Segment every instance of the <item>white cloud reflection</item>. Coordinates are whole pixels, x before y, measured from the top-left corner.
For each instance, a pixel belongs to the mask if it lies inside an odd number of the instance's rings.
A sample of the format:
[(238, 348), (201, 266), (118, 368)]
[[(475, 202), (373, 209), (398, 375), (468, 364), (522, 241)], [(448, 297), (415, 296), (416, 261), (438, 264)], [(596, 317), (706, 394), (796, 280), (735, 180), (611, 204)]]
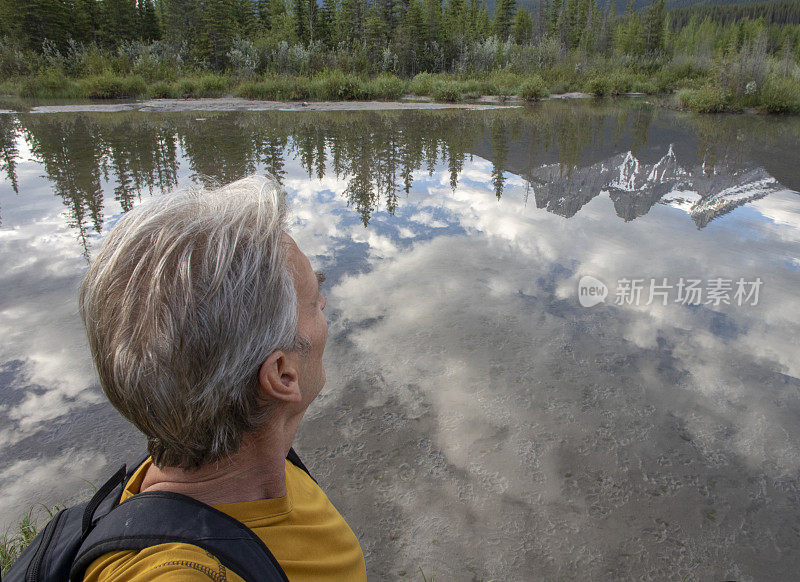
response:
[[(581, 571), (600, 573), (616, 555), (635, 547), (650, 554), (651, 574), (658, 578), (683, 571), (739, 573), (753, 564), (739, 550), (747, 541), (733, 520), (709, 534), (704, 525), (722, 511), (697, 492), (720, 486), (713, 496), (731, 512), (743, 511), (759, 491), (752, 479), (795, 479), (800, 467), (800, 426), (789, 411), (798, 411), (796, 334), (800, 300), (793, 291), (797, 274), (778, 259), (793, 252), (789, 242), (773, 236), (757, 245), (737, 233), (762, 227), (745, 213), (730, 215), (713, 227), (698, 231), (678, 209), (656, 206), (644, 217), (622, 225), (606, 195), (600, 195), (569, 221), (523, 203), (524, 187), (497, 201), (491, 184), (465, 183), (453, 193), (445, 172), (420, 179), (406, 204), (404, 229), (438, 229), (437, 215), (467, 232), (419, 239), (395, 256), (382, 252), (391, 224), (378, 236), (363, 233), (358, 239), (370, 245), (370, 269), (341, 279), (328, 295), (336, 316), (331, 335), (347, 341), (332, 346), (328, 365), (334, 369), (324, 407), (354, 400), (349, 384), (367, 382), (366, 408), (417, 418), (429, 406), (436, 429), (423, 457), (398, 456), (418, 477), (406, 484), (395, 475), (385, 495), (376, 494), (379, 508), (400, 505), (399, 530), (414, 529), (399, 541), (406, 549), (394, 565), (399, 569), (444, 560), (443, 572), (460, 572), (465, 564), (480, 564), (479, 573), (521, 576), (536, 564), (548, 564), (550, 575), (569, 576)], [(765, 282), (760, 305), (692, 309), (681, 306), (599, 307), (590, 312), (576, 306), (577, 279), (587, 273), (611, 283), (622, 277), (761, 277)], [(380, 450), (394, 441), (384, 422), (348, 424), (347, 436)], [(658, 520), (668, 521), (686, 549), (679, 559), (645, 540)], [(774, 505), (746, 518), (751, 527), (763, 527), (788, 507), (778, 494)], [(361, 451), (341, 461), (349, 473), (370, 470), (370, 453)], [(499, 547), (519, 542), (520, 554), (465, 542), (489, 538)], [(775, 195), (788, 209), (800, 210), (797, 194)], [(466, 166), (464, 174), (480, 175), (482, 163)], [(794, 379), (784, 386), (781, 373)]]
[[(362, 540), (371, 571), (415, 571), (418, 564), (437, 577), (567, 578), (751, 577), (760, 560), (789, 567), (784, 553), (797, 545), (790, 524), (797, 516), (800, 427), (798, 421), (797, 270), (789, 267), (796, 256), (798, 200), (796, 193), (771, 194), (697, 231), (681, 210), (657, 205), (644, 217), (623, 224), (606, 192), (594, 198), (571, 220), (538, 209), (524, 181), (508, 173), (504, 198), (495, 197), (491, 163), (476, 157), (466, 163), (454, 192), (446, 168), (415, 172), (412, 193), (400, 200), (396, 219), (377, 211), (366, 229), (343, 195), (347, 178), (308, 179), (296, 160), (285, 165), (295, 221), (292, 234), (318, 267), (335, 271), (328, 292), (332, 326), (327, 355), (329, 386), (308, 415), (298, 443)], [(6, 450), (54, 418), (98, 399), (73, 300), (83, 265), (73, 234), (63, 225), (60, 203), (45, 191), (36, 194), (38, 219), (13, 219), (14, 229), (0, 231), (0, 288), (15, 290), (0, 300), (0, 363), (22, 359), (24, 384), (42, 387), (0, 408), (14, 426), (0, 430), (0, 445)], [(676, 305), (580, 309), (575, 296), (578, 278), (587, 273), (611, 284), (621, 277), (762, 277), (763, 299), (757, 307), (687, 308)], [(13, 514), (60, 474), (68, 477), (50, 499), (75, 491), (77, 480), (107, 460), (76, 449), (62, 458), (8, 462), (0, 471), (1, 515)], [(13, 277), (33, 273), (45, 280), (34, 295)], [(15, 210), (3, 200), (4, 226)]]

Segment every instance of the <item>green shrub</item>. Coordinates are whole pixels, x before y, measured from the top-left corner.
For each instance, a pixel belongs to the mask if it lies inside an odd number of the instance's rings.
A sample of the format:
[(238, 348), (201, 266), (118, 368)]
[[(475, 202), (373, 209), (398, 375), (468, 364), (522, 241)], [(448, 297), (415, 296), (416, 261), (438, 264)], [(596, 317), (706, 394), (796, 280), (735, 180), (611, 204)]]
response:
[(311, 79), (309, 90), (312, 98), (323, 100), (333, 100), (335, 101), (359, 99), (363, 93), (361, 80), (357, 76), (350, 74), (346, 74), (340, 71), (336, 70), (322, 73)]
[(198, 97), (215, 97), (224, 95), (228, 90), (228, 79), (220, 75), (209, 74), (201, 76), (198, 80)]
[(437, 82), (437, 77), (429, 73), (418, 73), (411, 81), (408, 88), (409, 92), (418, 96), (428, 96), (432, 95), (434, 87)]
[(484, 83), (477, 79), (468, 79), (460, 81), (460, 88), (461, 92), (465, 94), (476, 95), (476, 99), (485, 94), (484, 91)]
[(404, 93), (406, 84), (400, 79), (394, 75), (388, 74), (382, 74), (365, 83), (362, 90), (363, 98), (387, 100), (395, 100), (400, 98)]
[(561, 94), (566, 93), (572, 90), (572, 86), (563, 79), (561, 78), (554, 78), (551, 80), (545, 82), (550, 89), (551, 94)]
[(727, 95), (721, 87), (715, 85), (707, 84), (698, 89), (683, 89), (679, 91), (678, 96), (679, 101), (686, 107), (693, 111), (701, 113), (715, 113), (724, 111), (728, 108), (729, 104)]
[(585, 92), (589, 93), (597, 97), (603, 97), (612, 93), (612, 86), (611, 81), (607, 76), (599, 75), (590, 78), (586, 83), (584, 88)]
[(679, 88), (698, 88), (702, 85), (700, 83), (709, 77), (709, 69), (687, 58), (681, 58), (669, 63), (660, 69), (653, 77), (653, 82), (660, 93), (670, 92)]
[(109, 72), (107, 72), (102, 75), (88, 78), (81, 81), (84, 95), (88, 98), (101, 99), (117, 99), (121, 98), (136, 97), (146, 92), (146, 85), (143, 79), (139, 76), (132, 76), (124, 77), (115, 75)]
[(647, 76), (639, 74), (629, 76), (629, 91), (631, 92), (642, 93), (652, 95), (660, 92), (652, 76)]
[(506, 71), (500, 71), (491, 74), (487, 79), (484, 90), (484, 94), (497, 95), (502, 100), (508, 97), (519, 93), (519, 78), (513, 73)]
[(449, 80), (440, 81), (433, 86), (432, 96), (433, 100), (440, 102), (458, 102), (461, 98), (461, 89), (460, 85), (457, 81)]
[(178, 96), (177, 92), (171, 84), (165, 81), (159, 81), (150, 86), (148, 93), (154, 98), (173, 98)]
[(626, 72), (616, 71), (608, 75), (609, 87), (609, 94), (616, 96), (625, 94), (631, 92), (633, 89), (633, 85), (634, 75)]
[(193, 78), (180, 78), (175, 85), (175, 90), (179, 98), (188, 98), (197, 96), (199, 88), (197, 80)]
[(284, 94), (285, 86), (275, 79), (269, 78), (259, 81), (251, 81), (240, 84), (235, 92), (236, 96), (249, 99), (264, 100), (278, 100), (285, 99)]
[(246, 82), (242, 84), (236, 89), (235, 94), (241, 98), (268, 100), (281, 100), (285, 101), (305, 99), (309, 98), (310, 92), (309, 83), (306, 78), (276, 77), (267, 77), (260, 81), (250, 82)]
[(549, 92), (541, 76), (536, 75), (525, 78), (525, 79), (520, 86), (519, 95), (523, 100), (533, 101), (541, 99), (549, 96)]
[(48, 69), (36, 76), (24, 80), (20, 88), (20, 96), (27, 98), (76, 98), (81, 96), (81, 88), (77, 83), (69, 79), (61, 72), (55, 69)]
[(789, 79), (775, 79), (767, 82), (762, 90), (761, 99), (761, 108), (766, 112), (783, 114), (800, 113), (800, 81)]
[(174, 92), (179, 97), (186, 98), (215, 97), (223, 95), (228, 91), (228, 80), (223, 76), (212, 74), (207, 74), (197, 77), (185, 77), (178, 80), (174, 87)]

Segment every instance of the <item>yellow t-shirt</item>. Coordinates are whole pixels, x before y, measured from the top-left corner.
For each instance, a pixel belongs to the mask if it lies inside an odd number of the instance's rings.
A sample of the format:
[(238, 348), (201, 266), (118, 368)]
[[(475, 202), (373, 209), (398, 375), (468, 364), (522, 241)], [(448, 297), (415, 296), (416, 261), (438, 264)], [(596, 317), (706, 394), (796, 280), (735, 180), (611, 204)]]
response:
[[(261, 538), (275, 557), (291, 582), (316, 581), (366, 581), (365, 561), (357, 538), (322, 490), (306, 473), (286, 460), (287, 495), (279, 498), (215, 505), (214, 507), (247, 525)], [(197, 546), (181, 543), (165, 543), (138, 551), (121, 551), (109, 553), (97, 559), (86, 569), (84, 582), (127, 582), (198, 581), (205, 580), (243, 582), (240, 577), (223, 566), (216, 558)], [(147, 469), (152, 462), (149, 458), (136, 472), (126, 486), (121, 502), (138, 493)]]

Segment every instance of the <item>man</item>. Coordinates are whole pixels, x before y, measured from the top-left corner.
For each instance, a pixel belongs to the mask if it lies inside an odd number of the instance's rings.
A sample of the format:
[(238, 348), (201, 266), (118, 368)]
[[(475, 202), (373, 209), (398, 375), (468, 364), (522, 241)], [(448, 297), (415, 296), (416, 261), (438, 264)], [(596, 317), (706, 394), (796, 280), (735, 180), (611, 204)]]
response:
[[(212, 506), (247, 525), (264, 541), (290, 580), (365, 580), (364, 557), (355, 535), (318, 486), (303, 470), (285, 460), (304, 412), (326, 383), (322, 358), (328, 333), (320, 277), (286, 230), (286, 207), (282, 191), (273, 179), (253, 176), (211, 191), (188, 191), (153, 199), (130, 210), (111, 231), (81, 287), (80, 306), (101, 384), (112, 404), (147, 436), (150, 458), (129, 480), (122, 501), (144, 490), (181, 493)], [(136, 551), (113, 552), (96, 559), (86, 571), (84, 581), (208, 580), (242, 580), (199, 547), (182, 543), (167, 543)]]

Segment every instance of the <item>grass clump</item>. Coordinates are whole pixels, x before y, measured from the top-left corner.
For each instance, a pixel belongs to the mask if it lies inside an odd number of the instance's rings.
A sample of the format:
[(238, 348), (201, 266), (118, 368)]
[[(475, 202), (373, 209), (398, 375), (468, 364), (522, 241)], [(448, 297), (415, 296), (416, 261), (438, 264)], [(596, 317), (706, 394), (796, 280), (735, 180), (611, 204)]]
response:
[(656, 72), (652, 79), (657, 93), (667, 93), (682, 88), (696, 88), (702, 82), (708, 79), (710, 72), (708, 68), (704, 68), (694, 61), (687, 59), (680, 59), (669, 63)]
[(346, 74), (337, 70), (319, 74), (311, 80), (309, 88), (310, 96), (315, 99), (332, 101), (351, 100), (359, 99), (362, 94), (362, 82), (356, 75), (350, 74)]
[(698, 89), (683, 89), (679, 91), (678, 98), (682, 105), (693, 111), (700, 113), (716, 113), (726, 111), (729, 105), (727, 95), (721, 87), (709, 84), (703, 86)]
[(228, 89), (228, 79), (224, 76), (212, 74), (207, 74), (195, 77), (186, 77), (178, 80), (174, 87), (174, 92), (178, 97), (185, 98), (216, 97), (224, 95)]
[(33, 508), (17, 523), (14, 533), (5, 533), (0, 540), (0, 574), (4, 574), (16, 560), (37, 534), (38, 532), (36, 521), (33, 516)]
[(506, 71), (491, 73), (486, 82), (483, 93), (489, 95), (496, 95), (503, 101), (512, 95), (518, 94), (520, 82), (519, 78), (516, 74)]
[(450, 80), (443, 80), (434, 85), (431, 95), (434, 101), (441, 102), (456, 102), (460, 101), (462, 93), (460, 84), (456, 81)]
[(250, 99), (269, 100), (288, 101), (306, 99), (310, 96), (310, 88), (308, 79), (304, 77), (266, 77), (259, 81), (246, 82), (242, 84), (236, 89), (235, 94), (240, 97)]
[(101, 75), (85, 79), (80, 82), (82, 86), (84, 96), (88, 98), (101, 99), (114, 99), (136, 97), (146, 92), (146, 85), (143, 79), (139, 76), (121, 77), (108, 72)]
[(527, 101), (535, 101), (549, 96), (549, 92), (541, 76), (537, 75), (533, 75), (524, 79), (520, 86), (519, 93), (519, 97)]
[(769, 113), (786, 114), (793, 114), (800, 113), (800, 82), (787, 78), (785, 79), (777, 79), (767, 82), (762, 90), (761, 99), (761, 109)]
[(394, 75), (388, 74), (382, 74), (362, 84), (362, 92), (364, 98), (384, 100), (397, 100), (404, 94), (406, 85), (403, 81)]
[(178, 96), (177, 93), (172, 84), (165, 81), (158, 81), (149, 87), (148, 92), (151, 97), (156, 98), (174, 98)]
[(411, 94), (418, 96), (428, 96), (432, 95), (434, 88), (437, 83), (437, 77), (429, 73), (425, 72), (426, 73), (420, 73), (414, 76), (410, 82), (408, 89)]
[(259, 81), (250, 81), (240, 84), (235, 91), (236, 96), (247, 99), (266, 100), (278, 100), (281, 84), (274, 79), (266, 79)]
[(604, 75), (599, 75), (590, 78), (586, 83), (584, 89), (586, 93), (590, 93), (596, 97), (604, 97), (610, 95), (612, 92), (612, 85), (610, 79)]
[(61, 71), (54, 69), (48, 69), (37, 75), (29, 78), (23, 81), (19, 93), (22, 98), (42, 98), (46, 99), (59, 98), (77, 98), (82, 96), (82, 92), (80, 86), (74, 81), (66, 77)]

